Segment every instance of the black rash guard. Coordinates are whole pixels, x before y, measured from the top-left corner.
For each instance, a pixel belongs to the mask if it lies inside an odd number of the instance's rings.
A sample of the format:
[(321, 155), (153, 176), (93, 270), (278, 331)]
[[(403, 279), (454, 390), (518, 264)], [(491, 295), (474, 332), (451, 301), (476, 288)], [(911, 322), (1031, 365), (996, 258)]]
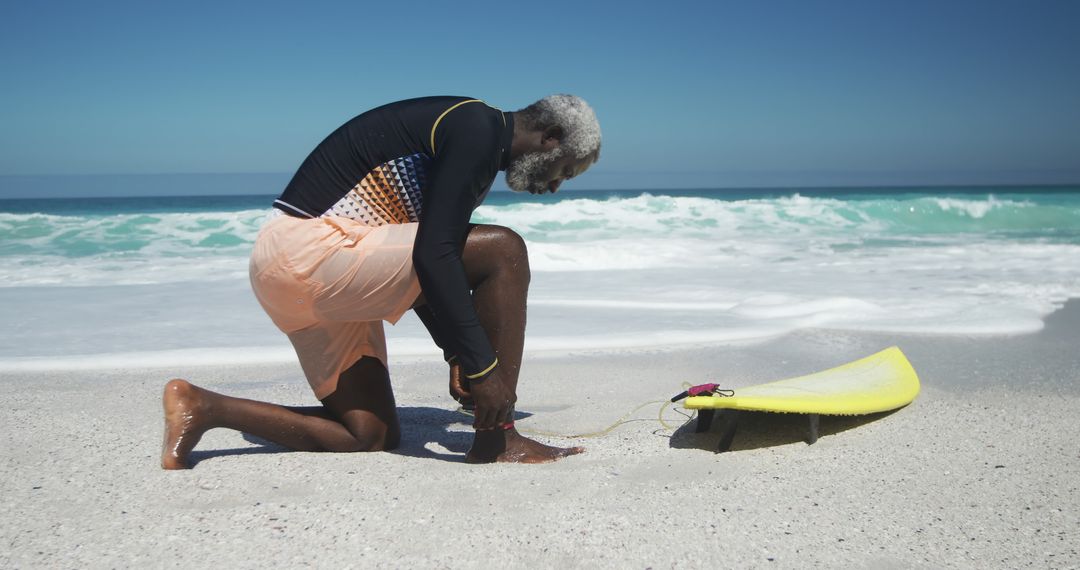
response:
[(508, 165), (513, 131), (513, 116), (471, 98), (443, 96), (421, 98), (392, 103), (364, 113), (348, 121), (323, 140), (304, 161), (274, 206), (287, 214), (300, 217), (345, 216), (372, 225), (419, 222), (412, 256), (427, 306), (416, 311), (447, 359), (457, 357), (467, 378), (481, 379), (497, 366), (497, 357), (476, 315), (461, 257), (473, 210), (483, 201), (497, 173)]

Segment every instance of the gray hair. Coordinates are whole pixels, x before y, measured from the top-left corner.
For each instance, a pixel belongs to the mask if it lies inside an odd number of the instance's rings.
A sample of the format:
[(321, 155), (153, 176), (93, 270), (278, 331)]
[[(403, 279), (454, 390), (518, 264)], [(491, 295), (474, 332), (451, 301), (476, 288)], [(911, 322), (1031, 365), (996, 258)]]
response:
[(559, 154), (568, 153), (577, 158), (584, 158), (594, 154), (594, 160), (598, 159), (601, 142), (601, 131), (594, 111), (581, 97), (565, 94), (556, 94), (544, 98), (522, 109), (515, 112), (515, 119), (520, 119), (528, 128), (540, 130), (553, 126), (561, 128), (564, 136), (560, 141)]

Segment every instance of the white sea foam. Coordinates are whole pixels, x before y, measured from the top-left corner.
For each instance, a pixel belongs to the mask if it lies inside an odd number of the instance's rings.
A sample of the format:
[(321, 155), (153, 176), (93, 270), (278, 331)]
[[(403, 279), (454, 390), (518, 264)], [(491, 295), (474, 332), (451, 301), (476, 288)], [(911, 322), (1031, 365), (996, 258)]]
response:
[[(527, 347), (536, 352), (748, 342), (810, 327), (947, 334), (1016, 334), (1040, 330), (1043, 318), (1080, 292), (1080, 211), (1075, 204), (1053, 205), (1013, 198), (891, 197), (863, 201), (799, 196), (729, 201), (706, 198), (645, 195), (621, 199), (578, 198), (550, 204), (524, 203), (480, 207), (474, 221), (512, 226), (526, 237), (533, 272)], [(247, 291), (247, 254), (266, 210), (233, 212), (134, 214), (93, 217), (0, 213), (0, 300), (6, 305), (6, 328), (0, 332), (0, 370), (55, 366), (145, 365), (182, 360), (214, 362), (281, 359), (289, 348)], [(408, 319), (389, 329), (392, 357), (436, 353), (420, 323)], [(197, 354), (175, 351), (217, 347)]]
[(138, 352), (114, 352), (83, 354), (21, 357), (11, 357), (0, 359), (0, 372), (15, 373), (50, 371), (70, 371), (111, 370), (123, 368), (171, 368), (214, 365), (274, 364), (290, 364), (296, 361), (295, 354), (287, 348), (277, 347), (201, 347), (196, 348), (165, 350), (149, 350)]
[(1001, 201), (992, 196), (984, 200), (973, 200), (953, 198), (935, 198), (934, 202), (945, 212), (957, 211), (976, 219), (980, 219), (986, 216), (990, 212), (996, 209), (1002, 209), (1008, 207), (1021, 208), (1030, 206), (1030, 202)]

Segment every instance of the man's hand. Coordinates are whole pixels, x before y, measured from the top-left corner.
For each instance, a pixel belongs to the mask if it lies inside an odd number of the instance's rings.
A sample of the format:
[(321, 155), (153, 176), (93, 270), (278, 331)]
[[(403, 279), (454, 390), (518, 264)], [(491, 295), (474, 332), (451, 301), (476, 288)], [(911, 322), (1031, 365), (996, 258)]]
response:
[(507, 387), (500, 368), (498, 367), (483, 380), (469, 382), (471, 394), (475, 403), (474, 420), (473, 426), (477, 431), (491, 430), (511, 421), (512, 410), (516, 400), (516, 395)]
[(450, 364), (449, 375), (449, 392), (452, 398), (460, 404), (464, 410), (473, 411), (475, 406), (470, 390), (470, 385), (469, 380), (463, 377), (460, 364), (455, 360)]

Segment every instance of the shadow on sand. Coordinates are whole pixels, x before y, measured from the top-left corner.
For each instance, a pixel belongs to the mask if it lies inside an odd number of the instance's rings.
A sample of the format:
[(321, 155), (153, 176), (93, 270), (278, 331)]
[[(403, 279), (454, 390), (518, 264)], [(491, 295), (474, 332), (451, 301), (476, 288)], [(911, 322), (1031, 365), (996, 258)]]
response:
[[(427, 407), (398, 407), (398, 414), (402, 432), (401, 444), (390, 453), (414, 457), (464, 463), (465, 455), (472, 443), (472, 416), (461, 411)], [(242, 438), (255, 446), (236, 448), (197, 450), (191, 453), (190, 460), (193, 466), (205, 460), (229, 456), (286, 453), (293, 452), (288, 448), (244, 432)], [(515, 422), (534, 415), (529, 412), (515, 411)]]
[[(738, 425), (728, 451), (741, 451), (765, 448), (801, 442), (810, 442), (809, 414), (759, 412), (741, 411), (738, 416)], [(698, 419), (688, 422), (679, 428), (671, 435), (670, 444), (671, 448), (717, 450), (721, 446), (722, 432), (726, 423), (732, 418), (731, 410), (720, 410), (708, 431), (696, 433)], [(827, 437), (886, 417), (898, 410), (855, 416), (819, 415), (818, 437)]]

